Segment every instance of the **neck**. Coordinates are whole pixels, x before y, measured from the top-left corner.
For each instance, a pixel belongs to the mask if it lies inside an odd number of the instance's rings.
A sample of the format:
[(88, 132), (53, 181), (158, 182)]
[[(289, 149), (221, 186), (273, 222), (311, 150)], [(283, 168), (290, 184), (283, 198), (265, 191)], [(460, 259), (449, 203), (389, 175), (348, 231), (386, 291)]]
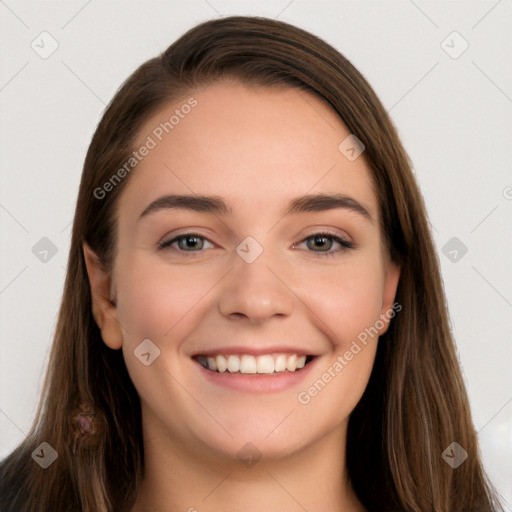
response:
[(164, 435), (144, 435), (144, 475), (138, 499), (131, 512), (226, 512), (242, 510), (249, 512), (278, 512), (296, 510), (326, 510), (344, 512), (365, 512), (365, 509), (357, 498), (348, 481), (345, 465), (345, 453), (346, 423), (342, 432), (329, 433), (314, 444), (283, 458), (263, 459), (251, 462), (228, 458), (214, 453), (206, 454), (201, 450), (188, 447)]

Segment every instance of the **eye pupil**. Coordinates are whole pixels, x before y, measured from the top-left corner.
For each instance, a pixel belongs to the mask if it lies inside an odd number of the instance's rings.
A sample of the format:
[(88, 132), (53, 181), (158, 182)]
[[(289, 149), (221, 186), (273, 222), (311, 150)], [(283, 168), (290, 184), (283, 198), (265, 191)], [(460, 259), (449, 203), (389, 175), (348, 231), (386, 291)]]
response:
[(197, 237), (192, 235), (188, 235), (180, 238), (180, 248), (186, 250), (192, 249), (196, 249), (199, 244), (200, 247), (199, 240), (201, 240)]
[[(319, 249), (326, 250), (326, 251), (330, 249), (332, 242), (329, 238), (322, 235), (315, 235), (317, 236), (313, 237), (315, 247), (313, 248)], [(327, 242), (327, 247), (326, 245)]]

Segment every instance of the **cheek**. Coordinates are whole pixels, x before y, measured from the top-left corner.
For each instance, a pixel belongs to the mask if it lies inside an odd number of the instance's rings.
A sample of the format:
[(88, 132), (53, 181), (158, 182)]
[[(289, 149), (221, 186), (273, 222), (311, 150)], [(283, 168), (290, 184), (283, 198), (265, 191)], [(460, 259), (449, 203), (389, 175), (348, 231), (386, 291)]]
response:
[(196, 309), (200, 307), (202, 301), (218, 280), (214, 271), (198, 271), (191, 267), (173, 267), (159, 263), (152, 264), (135, 262), (127, 266), (128, 270), (120, 272), (121, 277), (118, 287), (118, 308), (119, 320), (124, 330), (125, 341), (133, 342), (147, 338), (161, 341), (165, 338), (175, 338), (177, 333), (186, 325)]
[(348, 345), (369, 327), (374, 326), (380, 315), (382, 295), (382, 283), (383, 277), (378, 258), (368, 251), (368, 254), (352, 259), (345, 264), (334, 267), (330, 267), (317, 271), (310, 281), (309, 285), (303, 287), (305, 292), (304, 301), (312, 312), (312, 322), (315, 317), (317, 326), (325, 332), (335, 346), (336, 351), (345, 350)]
[[(174, 410), (186, 411), (194, 408), (194, 403), (180, 385), (186, 379), (187, 369), (170, 363), (179, 360), (179, 350), (182, 342), (204, 312), (208, 298), (208, 293), (220, 279), (214, 270), (199, 272), (191, 267), (173, 267), (167, 264), (138, 260), (134, 258), (119, 265), (117, 290), (118, 298), (118, 317), (123, 329), (123, 344), (122, 348), (127, 369), (131, 379), (142, 401), (150, 406), (151, 414), (155, 414), (176, 430), (183, 429), (182, 422), (178, 417), (167, 416), (168, 411)], [(152, 340), (160, 352), (158, 357), (147, 366), (136, 357), (139, 345), (146, 339)], [(155, 350), (151, 346), (143, 352)]]
[[(350, 344), (350, 348), (346, 351), (340, 351), (315, 372), (297, 395), (297, 401), (302, 415), (312, 421), (321, 422), (327, 431), (342, 423), (346, 422), (362, 396), (367, 386), (370, 377), (377, 348), (377, 340), (365, 346), (360, 343)], [(346, 356), (351, 353), (350, 360)]]
[(379, 318), (381, 306), (383, 274), (377, 251), (368, 251), (325, 273), (316, 275), (315, 286), (311, 288), (308, 305), (317, 317), (316, 324), (331, 341), (331, 352), (319, 366), (301, 391), (297, 398), (305, 414), (311, 418), (322, 418), (326, 425), (335, 425), (342, 419), (346, 419), (361, 398), (368, 383), (377, 351), (378, 335), (375, 325)]
[(310, 295), (308, 305), (315, 313), (317, 320), (311, 320), (331, 341), (331, 351), (318, 366), (303, 387), (296, 398), (307, 418), (321, 418), (328, 430), (347, 419), (361, 398), (368, 383), (374, 363), (378, 344), (378, 331), (375, 326), (379, 318), (382, 294), (380, 267), (374, 262), (360, 267), (356, 265), (337, 270), (323, 280), (317, 281), (316, 292)]

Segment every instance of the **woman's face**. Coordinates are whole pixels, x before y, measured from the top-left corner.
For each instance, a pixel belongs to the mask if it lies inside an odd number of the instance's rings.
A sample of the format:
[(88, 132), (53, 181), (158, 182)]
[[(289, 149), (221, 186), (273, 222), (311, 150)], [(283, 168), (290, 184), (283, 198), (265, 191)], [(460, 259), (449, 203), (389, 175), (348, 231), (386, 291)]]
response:
[[(110, 291), (117, 299), (116, 307), (104, 306), (100, 314), (103, 339), (111, 348), (122, 348), (128, 371), (141, 399), (145, 435), (189, 453), (236, 458), (286, 456), (326, 439), (343, 446), (347, 419), (364, 392), (374, 363), (379, 333), (386, 331), (392, 311), (399, 273), (383, 249), (377, 199), (372, 189), (369, 169), (340, 119), (321, 98), (292, 88), (250, 88), (238, 84), (216, 83), (167, 106), (145, 124), (135, 145), (139, 160), (118, 203), (118, 245)], [(90, 277), (92, 260), (87, 258)]]

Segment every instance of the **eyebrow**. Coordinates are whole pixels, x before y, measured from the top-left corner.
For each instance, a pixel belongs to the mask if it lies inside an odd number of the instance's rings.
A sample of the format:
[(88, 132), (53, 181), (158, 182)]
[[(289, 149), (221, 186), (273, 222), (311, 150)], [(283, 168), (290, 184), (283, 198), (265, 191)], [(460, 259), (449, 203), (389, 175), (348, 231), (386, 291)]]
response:
[[(282, 215), (324, 211), (339, 208), (354, 212), (360, 215), (374, 224), (374, 220), (369, 212), (362, 204), (352, 197), (341, 194), (315, 194), (301, 196), (293, 199), (288, 204), (281, 212)], [(218, 196), (196, 195), (167, 195), (159, 198), (148, 205), (140, 215), (139, 220), (156, 211), (172, 209), (185, 209), (198, 212), (211, 213), (223, 215), (232, 214), (232, 210), (224, 200)]]

